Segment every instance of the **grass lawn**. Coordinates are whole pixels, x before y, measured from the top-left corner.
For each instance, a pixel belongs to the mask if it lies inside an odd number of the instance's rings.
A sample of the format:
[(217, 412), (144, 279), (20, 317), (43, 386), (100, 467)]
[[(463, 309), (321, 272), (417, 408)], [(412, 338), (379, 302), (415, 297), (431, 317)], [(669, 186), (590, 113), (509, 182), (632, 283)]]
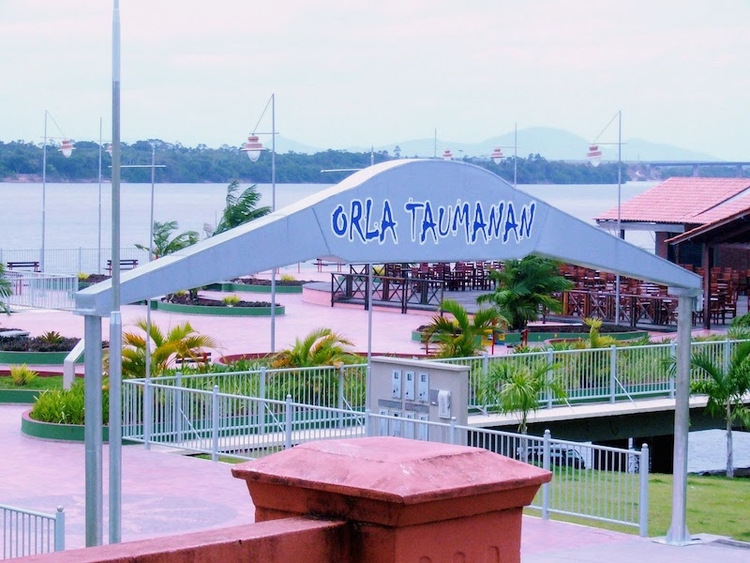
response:
[[(750, 542), (750, 478), (738, 478), (730, 479), (718, 476), (688, 476), (687, 508), (687, 527), (691, 534), (705, 533), (728, 536), (741, 541)], [(672, 475), (655, 474), (649, 477), (649, 536), (665, 536), (671, 523)]]
[[(687, 527), (691, 534), (705, 533), (731, 537), (736, 540), (750, 542), (750, 478), (729, 479), (722, 476), (699, 476), (689, 475), (688, 480), (687, 507)], [(672, 488), (672, 475), (652, 474), (649, 478), (649, 516), (648, 537), (661, 537), (666, 535), (671, 524)], [(566, 493), (574, 498), (576, 507), (585, 509), (582, 505), (594, 503), (601, 508), (595, 489), (617, 489), (617, 480), (632, 478), (627, 474), (610, 473), (602, 479), (593, 479), (587, 484), (585, 474), (593, 474), (589, 471), (577, 472), (555, 478), (578, 482)], [(565, 515), (550, 513), (552, 519), (629, 533), (639, 533), (636, 528)], [(538, 516), (541, 511), (534, 509), (526, 509), (527, 514)]]
[(0, 375), (0, 389), (30, 389), (34, 390), (41, 389), (62, 389), (62, 383), (63, 379), (62, 375), (58, 376), (38, 376), (31, 381), (28, 385), (20, 386), (15, 385), (13, 381), (9, 375)]

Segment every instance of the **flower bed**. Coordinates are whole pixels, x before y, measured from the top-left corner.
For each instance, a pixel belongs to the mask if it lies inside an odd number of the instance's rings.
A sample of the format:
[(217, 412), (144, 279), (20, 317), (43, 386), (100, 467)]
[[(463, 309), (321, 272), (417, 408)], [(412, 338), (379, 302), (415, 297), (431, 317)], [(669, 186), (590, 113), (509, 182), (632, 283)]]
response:
[[(255, 302), (241, 301), (228, 305), (219, 300), (200, 297), (192, 299), (187, 296), (173, 296), (168, 300), (152, 301), (152, 308), (169, 312), (188, 314), (228, 316), (271, 316), (271, 302)], [(275, 304), (275, 315), (283, 315), (285, 311), (284, 306)]]
[[(211, 285), (207, 288), (225, 292), (240, 292), (271, 293), (271, 280), (258, 278), (237, 278), (227, 282), (222, 282)], [(286, 280), (276, 279), (276, 293), (297, 294), (302, 293), (303, 285), (309, 282), (297, 280)]]
[[(55, 332), (48, 332), (41, 336), (31, 337), (24, 335), (17, 335), (0, 338), (0, 364), (58, 365), (63, 363), (66, 357), (80, 340), (79, 338), (63, 337)], [(16, 329), (2, 329), (4, 333), (20, 332)]]

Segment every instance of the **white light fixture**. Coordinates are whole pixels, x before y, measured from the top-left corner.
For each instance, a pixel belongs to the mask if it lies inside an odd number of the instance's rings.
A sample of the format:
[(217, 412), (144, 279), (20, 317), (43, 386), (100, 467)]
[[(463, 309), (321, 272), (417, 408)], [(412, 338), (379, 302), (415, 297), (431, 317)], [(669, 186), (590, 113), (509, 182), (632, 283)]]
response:
[(493, 151), (491, 155), (491, 158), (493, 162), (497, 165), (499, 165), (502, 160), (504, 159), (504, 155), (501, 148), (500, 147), (496, 147)]
[(445, 149), (445, 151), (443, 153), (442, 158), (445, 160), (452, 160), (453, 156), (453, 155), (450, 149)]
[(74, 149), (75, 148), (72, 141), (68, 139), (62, 140), (60, 148), (57, 150), (62, 153), (64, 157), (68, 158), (71, 156)]
[(597, 167), (600, 163), (602, 159), (603, 154), (598, 145), (594, 144), (590, 144), (586, 157), (587, 159), (593, 167)]
[(263, 146), (259, 141), (259, 137), (253, 134), (248, 137), (248, 141), (242, 147), (241, 151), (246, 153), (249, 158), (252, 162), (256, 162), (259, 158), (262, 151), (265, 150)]

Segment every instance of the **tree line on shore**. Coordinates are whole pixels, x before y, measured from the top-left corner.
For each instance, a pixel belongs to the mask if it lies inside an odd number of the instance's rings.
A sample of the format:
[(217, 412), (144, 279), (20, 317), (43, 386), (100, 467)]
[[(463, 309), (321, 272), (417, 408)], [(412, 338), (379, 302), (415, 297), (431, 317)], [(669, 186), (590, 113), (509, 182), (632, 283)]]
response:
[[(130, 183), (147, 183), (151, 181), (152, 145), (155, 151), (155, 163), (165, 168), (155, 168), (155, 181), (159, 183), (224, 183), (236, 179), (242, 182), (271, 183), (271, 157), (266, 152), (255, 162), (250, 162), (238, 147), (223, 146), (218, 148), (210, 148), (204, 145), (190, 147), (158, 140), (148, 140), (122, 145), (121, 165), (140, 165), (146, 168), (123, 168), (122, 181)], [(487, 158), (465, 156), (461, 160), (488, 169), (512, 183), (514, 178), (514, 167), (518, 184), (617, 184), (617, 163), (603, 163), (596, 168), (587, 164), (547, 160), (538, 154), (531, 154), (526, 157), (519, 157), (515, 163), (512, 156), (496, 164)], [(276, 154), (276, 183), (336, 183), (345, 177), (350, 171), (329, 172), (338, 169), (358, 169), (399, 157), (386, 151), (360, 153), (331, 149), (311, 154), (289, 152)], [(97, 142), (80, 141), (75, 143), (73, 155), (66, 159), (52, 144), (47, 147), (47, 180), (51, 182), (98, 182), (100, 148)], [(8, 143), (0, 142), (0, 180), (8, 182), (19, 181), (40, 181), (42, 176), (43, 146), (21, 140)], [(102, 150), (102, 178), (109, 180), (111, 159), (107, 152)], [(623, 167), (623, 182), (629, 179), (627, 169)]]

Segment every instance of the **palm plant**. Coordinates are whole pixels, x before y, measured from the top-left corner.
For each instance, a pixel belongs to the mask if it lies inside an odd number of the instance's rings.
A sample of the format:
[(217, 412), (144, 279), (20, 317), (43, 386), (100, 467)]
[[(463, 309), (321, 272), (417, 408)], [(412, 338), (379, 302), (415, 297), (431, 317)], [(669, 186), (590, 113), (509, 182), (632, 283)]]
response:
[(233, 180), (227, 188), (226, 205), (221, 218), (213, 234), (215, 235), (267, 215), (271, 210), (269, 206), (258, 207), (262, 195), (257, 191), (257, 185), (252, 185), (247, 188), (237, 197), (236, 193), (239, 189), (239, 181)]
[(734, 477), (732, 429), (734, 423), (737, 422), (750, 429), (750, 411), (743, 401), (750, 390), (750, 341), (744, 341), (739, 343), (730, 357), (728, 364), (724, 367), (723, 362), (716, 362), (707, 354), (697, 354), (691, 359), (692, 366), (698, 369), (706, 378), (691, 382), (691, 392), (708, 396), (706, 411), (713, 416), (720, 416), (724, 418), (726, 423), (726, 444), (727, 448), (726, 467), (726, 477)]
[(171, 254), (197, 243), (199, 239), (199, 233), (195, 231), (186, 231), (178, 234), (171, 238), (172, 232), (178, 230), (178, 225), (177, 221), (169, 221), (162, 223), (154, 220), (152, 246), (150, 249), (144, 245), (136, 244), (135, 246), (139, 249), (153, 254), (154, 259)]
[(559, 273), (559, 262), (537, 256), (529, 255), (520, 260), (510, 260), (505, 262), (502, 269), (490, 271), (490, 278), (495, 281), (495, 290), (491, 293), (480, 296), (477, 300), (478, 303), (490, 303), (497, 307), (507, 319), (511, 330), (523, 330), (530, 321), (538, 320), (542, 308), (556, 313), (562, 311), (562, 303), (552, 295), (572, 289), (573, 284)]
[(556, 397), (564, 398), (566, 394), (564, 387), (560, 381), (555, 378), (549, 378), (548, 374), (556, 365), (546, 362), (537, 362), (531, 365), (527, 365), (508, 361), (503, 361), (492, 364), (487, 375), (481, 383), (479, 389), (479, 397), (483, 404), (487, 406), (489, 410), (495, 409), (504, 414), (517, 414), (519, 423), (518, 429), (520, 433), (526, 434), (528, 416), (530, 412), (534, 412), (539, 408), (542, 397), (549, 392)]
[(441, 310), (450, 314), (451, 318), (440, 315), (435, 315), (424, 332), (427, 343), (433, 338), (438, 344), (438, 357), (470, 357), (485, 350), (482, 341), (485, 331), (499, 323), (502, 324), (506, 323), (505, 317), (494, 307), (479, 309), (472, 317), (462, 305), (452, 299), (444, 299), (441, 304)]
[(5, 275), (5, 269), (4, 265), (0, 262), (0, 312), (3, 312), (9, 315), (11, 313), (9, 305), (4, 300), (12, 295), (12, 287), (10, 282)]
[(352, 351), (348, 348), (354, 344), (338, 333), (329, 328), (319, 328), (312, 331), (303, 339), (296, 338), (294, 346), (281, 351), (272, 358), (271, 366), (275, 368), (330, 366), (340, 362), (346, 362), (352, 358)]
[(177, 359), (188, 360), (197, 364), (205, 364), (207, 360), (206, 349), (218, 347), (217, 343), (212, 337), (200, 334), (195, 331), (188, 321), (170, 329), (166, 334), (156, 324), (151, 324), (149, 332), (147, 321), (139, 318), (134, 325), (140, 330), (134, 331), (128, 331), (123, 334), (122, 363), (122, 376), (128, 378), (144, 377), (146, 372), (146, 355), (147, 337), (150, 351), (150, 376), (160, 376), (174, 364)]

